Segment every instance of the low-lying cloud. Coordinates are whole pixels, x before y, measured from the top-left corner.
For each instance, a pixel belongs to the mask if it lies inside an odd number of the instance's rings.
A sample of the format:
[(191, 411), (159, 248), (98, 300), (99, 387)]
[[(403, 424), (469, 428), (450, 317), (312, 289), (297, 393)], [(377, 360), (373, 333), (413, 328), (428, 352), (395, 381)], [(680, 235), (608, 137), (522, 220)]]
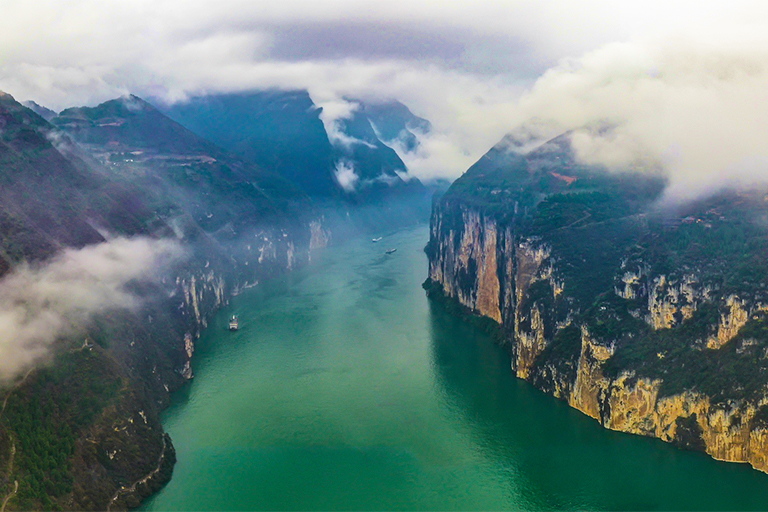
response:
[(136, 310), (143, 300), (129, 289), (129, 283), (161, 280), (161, 273), (184, 254), (176, 241), (142, 238), (116, 238), (106, 242), (78, 249), (67, 249), (46, 263), (34, 265), (24, 264), (0, 280), (0, 339), (0, 382), (11, 379), (48, 357), (56, 340), (75, 334), (99, 313), (116, 309)]
[(376, 146), (364, 140), (356, 138), (344, 132), (343, 121), (352, 119), (355, 114), (360, 108), (359, 103), (340, 98), (325, 101), (317, 105), (321, 109), (320, 118), (323, 123), (330, 142), (335, 146), (349, 151), (354, 145), (364, 145), (375, 150)]
[(350, 161), (342, 160), (336, 163), (336, 167), (334, 173), (336, 180), (345, 192), (350, 193), (355, 192), (359, 179), (359, 177), (355, 171), (354, 165)]
[[(430, 120), (434, 128), (415, 153), (403, 156), (411, 173), (421, 179), (457, 177), (510, 130), (537, 118), (570, 129), (599, 125), (613, 128), (576, 134), (573, 143), (582, 160), (618, 168), (634, 165), (664, 168), (671, 176), (670, 195), (682, 197), (706, 193), (713, 188), (764, 181), (766, 81), (768, 3), (757, 0), (683, 2), (663, 0), (537, 0), (409, 2), (402, 0), (326, 0), (319, 2), (291, 0), (270, 4), (245, 0), (132, 0), (123, 2), (7, 0), (0, 23), (0, 86), (20, 99), (34, 99), (54, 109), (99, 102), (128, 92), (175, 102), (193, 95), (272, 88), (307, 89), (315, 102), (328, 108), (328, 119), (343, 119), (343, 98), (357, 98), (361, 101), (399, 99), (417, 115)], [(337, 143), (351, 143), (330, 123), (326, 124)]]
[[(723, 187), (739, 187), (768, 182), (768, 70), (768, 38), (763, 34), (741, 34), (710, 34), (697, 38), (680, 38), (612, 44), (577, 59), (565, 61), (547, 72), (520, 101), (518, 114), (522, 117), (535, 116), (553, 121), (563, 130), (578, 129), (572, 136), (572, 146), (582, 161), (615, 169), (636, 168), (660, 169), (670, 176), (669, 198), (687, 199), (700, 196)], [(588, 129), (600, 125), (604, 129)]]

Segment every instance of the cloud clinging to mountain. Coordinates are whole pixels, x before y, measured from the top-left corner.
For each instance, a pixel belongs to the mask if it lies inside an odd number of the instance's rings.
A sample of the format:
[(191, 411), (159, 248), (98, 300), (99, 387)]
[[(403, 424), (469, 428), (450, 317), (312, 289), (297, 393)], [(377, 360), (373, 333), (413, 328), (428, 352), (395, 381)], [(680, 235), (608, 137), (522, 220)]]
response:
[(142, 238), (116, 238), (106, 242), (78, 249), (67, 249), (43, 264), (23, 264), (0, 280), (0, 332), (4, 333), (0, 341), (0, 382), (10, 379), (48, 357), (56, 340), (71, 336), (84, 326), (98, 313), (118, 309), (134, 310), (141, 305), (141, 298), (130, 290), (129, 284), (133, 282), (150, 282), (159, 280), (162, 271), (183, 256), (183, 251), (176, 241)]
[(616, 125), (610, 139), (583, 137), (575, 141), (583, 158), (620, 167), (639, 154), (665, 165), (679, 180), (702, 179), (701, 191), (722, 181), (763, 179), (761, 147), (767, 144), (765, 130), (756, 121), (762, 114), (766, 40), (760, 35), (768, 32), (768, 5), (759, 1), (710, 2), (585, 0), (433, 1), (424, 2), (347, 0), (260, 2), (233, 0), (214, 2), (200, 0), (54, 1), (9, 0), (0, 19), (0, 86), (20, 99), (34, 99), (53, 108), (94, 103), (128, 92), (170, 100), (201, 93), (273, 87), (308, 89), (317, 104), (331, 104), (344, 97), (400, 99), (436, 127), (417, 154), (407, 156), (410, 169), (421, 178), (459, 175), (507, 132), (534, 117), (554, 119), (565, 128), (608, 120)]

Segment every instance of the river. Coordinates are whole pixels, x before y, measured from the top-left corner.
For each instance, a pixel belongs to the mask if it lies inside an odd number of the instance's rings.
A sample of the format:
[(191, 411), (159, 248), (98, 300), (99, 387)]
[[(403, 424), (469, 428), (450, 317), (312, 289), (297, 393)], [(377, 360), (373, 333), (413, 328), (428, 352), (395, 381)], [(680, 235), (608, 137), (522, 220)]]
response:
[[(196, 379), (175, 395), (162, 420), (176, 447), (178, 460), (171, 482), (144, 505), (143, 510), (359, 510), (640, 509), (711, 510), (768, 508), (768, 476), (746, 466), (715, 461), (703, 454), (683, 451), (661, 441), (608, 431), (591, 419), (511, 376), (509, 356), (485, 335), (428, 301), (421, 287), (428, 264), (423, 250), (429, 231), (424, 225), (388, 234), (378, 244), (362, 238), (323, 251), (310, 266), (249, 290), (220, 312), (198, 342), (193, 364)], [(232, 334), (226, 330), (228, 316), (239, 314), (240, 330)], [(387, 248), (399, 249), (385, 256)]]

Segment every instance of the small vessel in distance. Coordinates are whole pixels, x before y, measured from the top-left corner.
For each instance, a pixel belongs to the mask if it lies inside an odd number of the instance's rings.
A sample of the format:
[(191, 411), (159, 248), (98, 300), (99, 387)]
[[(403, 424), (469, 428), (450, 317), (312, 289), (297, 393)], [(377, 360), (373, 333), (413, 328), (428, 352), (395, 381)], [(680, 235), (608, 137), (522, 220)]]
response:
[(372, 241), (374, 243), (378, 242), (382, 240), (382, 237), (377, 237), (379, 238), (373, 238)]
[(229, 330), (232, 331), (237, 331), (239, 328), (239, 323), (237, 315), (233, 315), (229, 322)]
[(393, 249), (390, 249), (386, 251), (385, 250), (385, 254), (391, 254), (398, 250), (395, 248), (391, 248)]

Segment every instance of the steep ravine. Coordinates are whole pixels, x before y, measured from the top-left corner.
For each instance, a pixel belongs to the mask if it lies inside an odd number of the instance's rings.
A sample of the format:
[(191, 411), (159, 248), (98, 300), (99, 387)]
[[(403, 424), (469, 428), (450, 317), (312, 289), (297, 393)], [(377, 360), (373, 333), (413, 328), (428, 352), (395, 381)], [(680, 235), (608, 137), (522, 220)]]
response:
[[(750, 321), (761, 323), (766, 306), (759, 292), (733, 292), (707, 282), (708, 274), (695, 268), (670, 269), (671, 275), (654, 272), (658, 261), (644, 261), (630, 252), (616, 256), (600, 272), (609, 274), (614, 289), (600, 290), (589, 309), (569, 292), (581, 285), (566, 261), (573, 256), (548, 241), (552, 234), (543, 233), (539, 236), (517, 232), (512, 223), (454, 197), (436, 203), (433, 213), (429, 246), (429, 278), (425, 286), (431, 293), (442, 294), (464, 306), (468, 312), (490, 318), (500, 325), (511, 357), (514, 375), (563, 400), (609, 429), (658, 438), (688, 448), (702, 450), (719, 460), (746, 463), (768, 473), (768, 425), (765, 416), (768, 394), (762, 381), (753, 393), (725, 391), (713, 397), (696, 385), (663, 385), (675, 380), (675, 372), (682, 372), (681, 368), (658, 366), (676, 350), (695, 351), (715, 360), (728, 347), (736, 354), (745, 353), (763, 341), (745, 334), (744, 327)], [(653, 352), (657, 370), (618, 363), (614, 356), (619, 346), (626, 352), (631, 343), (657, 334), (674, 336), (677, 328), (683, 334), (708, 306), (710, 322), (689, 347)], [(761, 348), (754, 359), (755, 368), (762, 368), (767, 353)]]

